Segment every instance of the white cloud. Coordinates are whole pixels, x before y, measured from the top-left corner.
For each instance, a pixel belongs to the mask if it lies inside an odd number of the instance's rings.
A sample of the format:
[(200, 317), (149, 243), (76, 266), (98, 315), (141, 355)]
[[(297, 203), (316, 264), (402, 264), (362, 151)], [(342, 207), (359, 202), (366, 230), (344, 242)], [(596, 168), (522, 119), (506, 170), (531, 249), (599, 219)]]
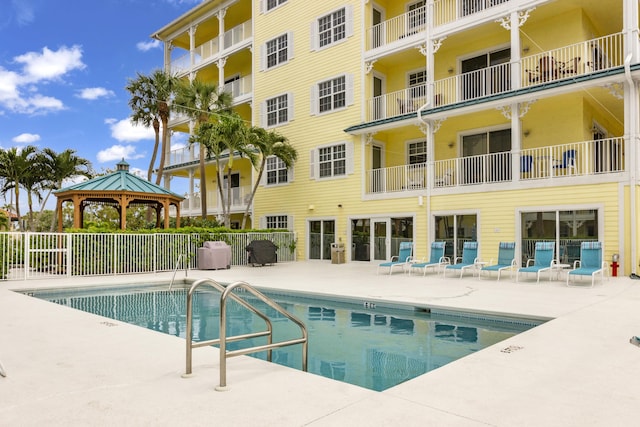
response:
[(147, 178), (147, 172), (139, 168), (130, 168), (129, 171), (130, 173), (139, 177), (146, 180)]
[(106, 89), (102, 87), (95, 87), (93, 88), (87, 88), (83, 89), (79, 92), (77, 96), (82, 99), (91, 100), (95, 100), (99, 98), (116, 96), (113, 91)]
[(41, 139), (40, 135), (36, 134), (24, 133), (12, 138), (13, 142), (17, 143), (30, 144), (38, 141)]
[[(62, 101), (56, 98), (39, 94), (38, 83), (60, 80), (67, 74), (74, 70), (86, 68), (82, 60), (82, 49), (77, 45), (70, 48), (64, 46), (54, 52), (46, 47), (40, 52), (30, 52), (14, 57), (14, 63), (22, 65), (22, 71), (13, 71), (0, 67), (0, 107), (19, 114), (45, 114), (49, 112), (63, 110), (65, 107)], [(1, 110), (0, 115), (5, 114)]]
[(160, 48), (163, 44), (158, 40), (154, 40), (139, 42), (136, 45), (137, 49), (143, 52), (145, 52), (154, 49)]
[(38, 82), (44, 80), (54, 80), (58, 79), (69, 72), (76, 69), (83, 69), (87, 66), (82, 62), (82, 50), (80, 46), (75, 45), (69, 48), (64, 45), (56, 51), (52, 51), (47, 47), (42, 48), (42, 53), (31, 52), (15, 57), (14, 61), (23, 65), (23, 74), (22, 78), (25, 82)]
[(119, 120), (111, 119), (106, 119), (105, 122), (110, 126), (111, 132), (111, 136), (115, 139), (121, 142), (134, 142), (142, 140), (152, 140), (155, 138), (155, 134), (152, 128), (134, 124), (128, 119)]
[(44, 96), (38, 94), (30, 98), (26, 99), (27, 105), (24, 111), (33, 114), (44, 114), (51, 111), (56, 111), (65, 109), (64, 105), (61, 101), (57, 99), (52, 97)]
[(135, 159), (140, 158), (145, 156), (142, 154), (137, 154), (135, 146), (129, 145), (115, 145), (103, 150), (99, 151), (97, 154), (97, 159), (99, 163), (111, 162), (115, 160), (128, 159)]

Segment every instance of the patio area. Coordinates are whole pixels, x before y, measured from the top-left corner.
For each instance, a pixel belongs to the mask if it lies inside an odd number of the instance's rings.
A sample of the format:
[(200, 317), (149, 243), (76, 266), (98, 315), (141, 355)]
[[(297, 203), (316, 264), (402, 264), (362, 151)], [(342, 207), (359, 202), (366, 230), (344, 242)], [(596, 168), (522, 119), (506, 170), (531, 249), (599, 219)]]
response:
[[(230, 392), (215, 392), (218, 379), (218, 349), (204, 348), (194, 350), (194, 376), (184, 380), (185, 350), (184, 340), (28, 297), (13, 291), (34, 288), (170, 281), (172, 273), (0, 282), (0, 359), (8, 375), (0, 380), (0, 425), (118, 425), (351, 426), (424, 425), (469, 426), (521, 426), (636, 425), (640, 400), (640, 385), (633, 377), (640, 359), (640, 348), (629, 344), (629, 337), (640, 334), (640, 282), (629, 278), (611, 278), (602, 285), (567, 288), (563, 281), (517, 282), (504, 275), (500, 282), (469, 277), (444, 279), (435, 275), (376, 275), (376, 264), (365, 263), (332, 264), (311, 261), (282, 263), (265, 267), (233, 267), (228, 270), (187, 272), (189, 280), (208, 276), (222, 282), (242, 280), (258, 287), (355, 297), (368, 301), (404, 302), (416, 306), (554, 320), (383, 392), (375, 392), (244, 356), (229, 359), (227, 376)], [(182, 270), (176, 278), (185, 278)]]

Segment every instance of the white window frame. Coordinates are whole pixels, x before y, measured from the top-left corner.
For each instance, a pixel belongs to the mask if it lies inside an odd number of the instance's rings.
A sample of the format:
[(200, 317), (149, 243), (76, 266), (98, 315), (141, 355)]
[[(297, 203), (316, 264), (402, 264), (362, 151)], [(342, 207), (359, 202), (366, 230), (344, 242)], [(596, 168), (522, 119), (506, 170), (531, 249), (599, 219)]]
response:
[[(344, 42), (353, 35), (353, 5), (347, 5), (335, 9), (315, 18), (312, 22), (311, 27), (311, 50), (313, 51), (325, 49)], [(331, 18), (331, 26), (328, 31), (330, 32), (331, 37), (331, 41), (321, 47), (320, 43), (320, 34), (321, 36), (320, 21), (329, 17)], [(339, 24), (340, 26), (344, 25), (344, 36), (336, 40), (334, 31), (336, 27), (333, 23), (334, 15), (340, 11), (344, 11), (344, 24)]]
[[(263, 44), (261, 45), (260, 66), (261, 71), (265, 71), (274, 69), (288, 63), (293, 57), (293, 32), (287, 32), (268, 40)], [(276, 61), (273, 65), (268, 65), (268, 59), (270, 55), (275, 55)], [(269, 53), (269, 43), (276, 43), (276, 48), (275, 52)], [(279, 40), (283, 38), (286, 42), (286, 47), (280, 49)], [(280, 52), (286, 52), (286, 59), (280, 60)]]
[[(331, 77), (315, 83), (311, 90), (311, 115), (322, 115), (343, 110), (354, 103), (354, 89), (353, 74), (342, 74), (340, 75)], [(331, 96), (331, 108), (321, 112), (320, 109), (320, 86), (327, 83), (331, 83), (331, 93), (327, 96)], [(335, 96), (339, 93), (344, 93), (344, 106), (334, 107), (335, 100)], [(335, 80), (344, 78), (344, 91), (336, 92), (335, 89)], [(326, 94), (323, 98), (327, 98)]]
[[(425, 139), (417, 139), (415, 140), (411, 140), (406, 142), (406, 161), (407, 165), (416, 164), (426, 164), (428, 151), (427, 148), (427, 143)], [(412, 153), (412, 146), (417, 144), (424, 144), (424, 152), (420, 152)], [(411, 158), (414, 156), (419, 156), (424, 155), (425, 162), (419, 162), (411, 163)]]
[(288, 0), (271, 0), (275, 2), (275, 3), (276, 4), (272, 6), (270, 8), (269, 3), (270, 0), (260, 0), (260, 9), (261, 13), (267, 13), (272, 11), (282, 6), (287, 3)]
[[(287, 124), (293, 120), (293, 93), (285, 93), (267, 99), (261, 103), (261, 127), (266, 128), (271, 128)], [(269, 120), (270, 114), (275, 114), (276, 120), (270, 124)], [(274, 109), (270, 109), (269, 103), (275, 102), (276, 106)], [(284, 99), (286, 106), (282, 107), (280, 99)], [(281, 113), (286, 114), (286, 120), (281, 118)]]
[(290, 230), (289, 224), (290, 218), (287, 214), (275, 214), (273, 215), (265, 215), (264, 220), (265, 226), (262, 228), (271, 229), (285, 229)]
[[(354, 173), (354, 146), (352, 141), (341, 141), (332, 144), (328, 144), (316, 147), (310, 153), (310, 178), (320, 180), (340, 179), (345, 178)], [(330, 168), (331, 174), (324, 176), (320, 175), (321, 164), (330, 164)], [(337, 165), (344, 160), (344, 173), (335, 174)], [(344, 157), (336, 157), (336, 149), (343, 146)], [(329, 155), (330, 158), (321, 160), (321, 151), (324, 151), (323, 156)]]
[[(269, 156), (265, 164), (264, 179), (264, 185), (271, 187), (280, 185), (287, 184), (293, 181), (293, 173), (292, 168), (287, 168), (283, 161), (275, 156)], [(269, 174), (275, 174), (275, 182), (269, 182)], [(281, 172), (286, 173), (286, 180), (280, 180)]]

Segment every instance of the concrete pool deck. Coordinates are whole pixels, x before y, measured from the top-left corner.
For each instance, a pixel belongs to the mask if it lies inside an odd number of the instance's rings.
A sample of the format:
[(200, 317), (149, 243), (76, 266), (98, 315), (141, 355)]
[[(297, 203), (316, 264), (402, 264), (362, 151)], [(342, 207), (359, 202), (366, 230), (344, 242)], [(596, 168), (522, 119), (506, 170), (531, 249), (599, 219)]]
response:
[(504, 277), (500, 281), (453, 277), (406, 275), (376, 275), (376, 265), (358, 263), (336, 264), (308, 261), (261, 267), (238, 267), (217, 271), (189, 271), (188, 278), (210, 277), (221, 282), (242, 280), (258, 287), (294, 290), (437, 307), (553, 319), (540, 326), (385, 391), (376, 392), (244, 356), (228, 359), (227, 382), (231, 390), (218, 393), (218, 351), (214, 348), (194, 348), (193, 378), (181, 378), (185, 364), (185, 340), (32, 298), (11, 290), (104, 284), (153, 282), (172, 279), (172, 273), (108, 277), (64, 278), (0, 282), (0, 360), (8, 376), (0, 378), (0, 426), (69, 426), (92, 425), (143, 426), (196, 425), (271, 426), (586, 426), (637, 426), (640, 418), (640, 348), (628, 343), (631, 336), (640, 334), (640, 282), (627, 277), (607, 279), (603, 285), (566, 288), (563, 281), (520, 282)]

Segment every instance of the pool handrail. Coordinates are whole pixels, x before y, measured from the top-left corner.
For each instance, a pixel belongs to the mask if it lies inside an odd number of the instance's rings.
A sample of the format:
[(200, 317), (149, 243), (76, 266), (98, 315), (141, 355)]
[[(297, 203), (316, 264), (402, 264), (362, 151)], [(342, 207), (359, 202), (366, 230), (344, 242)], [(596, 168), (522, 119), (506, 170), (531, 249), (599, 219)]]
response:
[(183, 259), (186, 259), (185, 254), (180, 254), (177, 259), (176, 262), (174, 269), (172, 278), (169, 287), (169, 291), (171, 291), (178, 268), (179, 264), (180, 266), (180, 261), (183, 260), (183, 264), (185, 268), (185, 277), (189, 276), (188, 275), (188, 271), (189, 267), (188, 263), (185, 264)]
[[(189, 376), (192, 372), (192, 348), (219, 344), (220, 356), (220, 384), (214, 388), (218, 391), (227, 391), (226, 376), (226, 358), (263, 351), (267, 351), (267, 360), (272, 361), (272, 349), (291, 345), (302, 344), (302, 370), (307, 372), (308, 354), (308, 335), (306, 327), (302, 321), (287, 311), (274, 301), (247, 283), (240, 281), (232, 283), (226, 287), (212, 279), (204, 278), (193, 283), (187, 294), (186, 333), (187, 351), (186, 372), (184, 376)], [(192, 300), (195, 289), (205, 282), (221, 292), (220, 301), (220, 338), (212, 340), (196, 342), (191, 341), (193, 323)], [(272, 338), (272, 324), (267, 316), (249, 303), (233, 293), (236, 288), (242, 288), (293, 322), (300, 327), (302, 336), (299, 338), (273, 343)], [(226, 335), (226, 303), (228, 298), (231, 298), (263, 319), (267, 326), (267, 330), (228, 337)], [(230, 342), (253, 338), (267, 336), (267, 344), (231, 351), (226, 351), (226, 343)]]

